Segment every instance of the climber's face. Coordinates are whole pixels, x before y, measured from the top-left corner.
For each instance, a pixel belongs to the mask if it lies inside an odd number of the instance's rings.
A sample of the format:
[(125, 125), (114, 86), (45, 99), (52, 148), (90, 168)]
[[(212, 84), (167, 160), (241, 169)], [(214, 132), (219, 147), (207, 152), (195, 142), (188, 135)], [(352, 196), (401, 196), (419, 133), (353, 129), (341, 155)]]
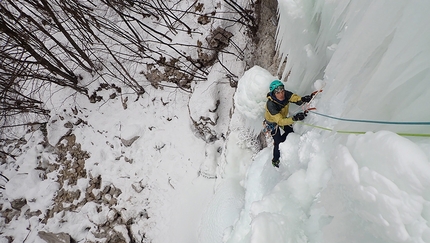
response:
[(275, 95), (278, 100), (283, 101), (285, 98), (285, 91), (283, 86), (279, 86), (279, 87), (275, 89)]

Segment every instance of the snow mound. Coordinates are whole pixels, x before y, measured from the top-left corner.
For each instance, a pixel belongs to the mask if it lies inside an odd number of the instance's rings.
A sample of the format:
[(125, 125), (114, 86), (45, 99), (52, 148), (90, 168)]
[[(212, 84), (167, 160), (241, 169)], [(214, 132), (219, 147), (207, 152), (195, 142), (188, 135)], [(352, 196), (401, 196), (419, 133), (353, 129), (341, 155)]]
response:
[(242, 115), (245, 119), (246, 124), (245, 125), (251, 130), (259, 132), (261, 130), (262, 122), (264, 119), (265, 104), (267, 100), (267, 95), (269, 86), (271, 82), (277, 78), (270, 74), (267, 70), (259, 66), (255, 66), (250, 69), (246, 71), (238, 83), (238, 88), (236, 92), (234, 97), (235, 107), (236, 111)]

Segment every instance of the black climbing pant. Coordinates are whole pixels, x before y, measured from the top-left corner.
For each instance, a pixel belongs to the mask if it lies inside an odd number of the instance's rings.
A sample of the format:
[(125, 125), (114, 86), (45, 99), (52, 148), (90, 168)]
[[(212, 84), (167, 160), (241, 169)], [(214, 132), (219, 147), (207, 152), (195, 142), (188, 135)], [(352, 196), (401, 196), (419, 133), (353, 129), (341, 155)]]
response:
[(285, 141), (288, 134), (292, 132), (293, 132), (293, 128), (290, 126), (284, 126), (283, 128), (284, 132), (281, 136), (281, 127), (276, 127), (276, 131), (275, 132), (272, 136), (274, 141), (273, 156), (272, 162), (273, 161), (278, 161), (280, 157), (279, 144)]

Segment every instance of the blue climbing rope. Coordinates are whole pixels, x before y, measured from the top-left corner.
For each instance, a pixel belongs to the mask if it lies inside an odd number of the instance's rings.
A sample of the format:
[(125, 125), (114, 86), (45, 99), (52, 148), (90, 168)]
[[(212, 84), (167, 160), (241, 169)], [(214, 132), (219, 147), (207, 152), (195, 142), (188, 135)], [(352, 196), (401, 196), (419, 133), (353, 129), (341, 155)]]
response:
[[(328, 118), (343, 121), (350, 122), (373, 123), (379, 124), (400, 125), (430, 125), (430, 122), (414, 122), (416, 121), (408, 122), (385, 121), (371, 120), (349, 119), (332, 116), (320, 113), (315, 111), (316, 108), (312, 107), (306, 106), (301, 106), (303, 112), (307, 112), (311, 113)], [(364, 131), (350, 131), (336, 130), (329, 128), (303, 122), (299, 122), (305, 125), (317, 128), (328, 131), (334, 131), (338, 133), (353, 134), (364, 134)], [(401, 136), (424, 137), (430, 137), (430, 134), (418, 133), (396, 133)], [(312, 101), (315, 97), (317, 95), (322, 92), (322, 89), (319, 90), (312, 93)], [(310, 102), (307, 103), (310, 104)]]

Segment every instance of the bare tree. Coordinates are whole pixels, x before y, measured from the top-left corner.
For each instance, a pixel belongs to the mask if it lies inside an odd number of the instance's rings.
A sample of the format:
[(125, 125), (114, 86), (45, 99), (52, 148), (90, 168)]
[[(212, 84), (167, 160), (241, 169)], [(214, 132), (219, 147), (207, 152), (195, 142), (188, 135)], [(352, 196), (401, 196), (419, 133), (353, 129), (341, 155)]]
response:
[[(217, 55), (221, 52), (243, 58), (240, 49), (236, 54), (222, 50), (229, 42), (232, 33), (217, 31), (224, 37), (216, 39), (221, 45), (204, 44), (200, 41), (193, 43), (177, 43), (172, 40), (180, 33), (185, 33), (190, 36), (203, 35), (189, 26), (184, 19), (190, 15), (197, 19), (219, 19), (216, 13), (203, 13), (201, 4), (196, 1), (184, 10), (173, 6), (178, 3), (172, 3), (168, 6), (166, 1), (158, 0), (127, 1), (119, 0), (66, 1), (60, 0), (1, 0), (0, 5), (0, 57), (2, 61), (0, 65), (0, 99), (1, 103), (0, 114), (4, 118), (25, 113), (32, 113), (47, 118), (48, 112), (37, 94), (43, 87), (53, 84), (73, 89), (78, 93), (88, 97), (95, 102), (97, 94), (92, 84), (103, 83), (107, 85), (118, 82), (131, 89), (137, 94), (137, 98), (145, 93), (143, 86), (145, 82), (157, 87), (162, 80), (174, 83), (179, 88), (190, 91), (190, 81), (205, 80), (210, 66), (219, 59)], [(249, 28), (255, 25), (252, 12), (243, 8), (233, 1), (226, 1), (235, 17), (223, 20), (236, 24), (242, 24)], [(92, 75), (92, 80), (82, 80), (82, 71)], [(183, 50), (193, 50), (193, 54)]]

